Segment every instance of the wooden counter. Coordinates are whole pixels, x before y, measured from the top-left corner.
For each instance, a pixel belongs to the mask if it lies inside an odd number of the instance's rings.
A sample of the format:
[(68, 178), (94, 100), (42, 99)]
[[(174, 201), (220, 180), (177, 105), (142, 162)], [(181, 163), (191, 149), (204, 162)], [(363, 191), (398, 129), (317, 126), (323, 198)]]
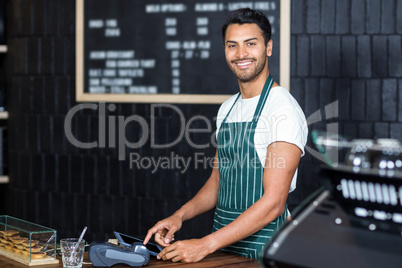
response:
[[(196, 263), (174, 263), (170, 261), (165, 261), (157, 260), (152, 257), (150, 262), (146, 267), (183, 267), (198, 268), (219, 267), (223, 267), (227, 268), (231, 267), (238, 268), (248, 268), (261, 267), (258, 261), (256, 260), (246, 258), (235, 255), (228, 254), (220, 252), (216, 252), (208, 256), (200, 262)], [(3, 256), (0, 256), (0, 268), (25, 268), (30, 267), (17, 262), (7, 258)], [(47, 268), (56, 267), (63, 267), (60, 255), (59, 257), (60, 261), (58, 265), (52, 264), (47, 265), (43, 266), (32, 266), (35, 267), (49, 267)], [(83, 268), (87, 268), (92, 267), (92, 264), (83, 264)], [(128, 267), (130, 266), (118, 265), (112, 267)], [(88, 258), (84, 259), (84, 263), (90, 262)]]

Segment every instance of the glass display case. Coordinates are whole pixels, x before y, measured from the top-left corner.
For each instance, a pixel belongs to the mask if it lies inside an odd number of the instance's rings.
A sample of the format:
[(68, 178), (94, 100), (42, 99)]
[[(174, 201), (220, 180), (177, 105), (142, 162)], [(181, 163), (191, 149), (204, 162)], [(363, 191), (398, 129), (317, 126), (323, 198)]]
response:
[(2, 255), (19, 262), (30, 266), (35, 265), (40, 265), (53, 263), (57, 263), (60, 261), (56, 257), (56, 234), (57, 234), (56, 230), (33, 223), (29, 222), (13, 217), (5, 215), (0, 215), (0, 255)]

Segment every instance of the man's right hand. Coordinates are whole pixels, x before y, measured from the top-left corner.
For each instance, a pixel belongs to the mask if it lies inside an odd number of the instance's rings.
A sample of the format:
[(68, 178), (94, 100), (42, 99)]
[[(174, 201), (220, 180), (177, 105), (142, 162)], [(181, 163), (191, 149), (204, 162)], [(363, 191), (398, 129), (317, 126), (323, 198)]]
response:
[(151, 237), (155, 234), (154, 238), (157, 243), (163, 247), (166, 247), (170, 245), (170, 242), (174, 240), (174, 233), (180, 229), (182, 225), (182, 220), (179, 216), (173, 215), (169, 217), (156, 223), (151, 229), (150, 228), (143, 242), (145, 246), (149, 241)]

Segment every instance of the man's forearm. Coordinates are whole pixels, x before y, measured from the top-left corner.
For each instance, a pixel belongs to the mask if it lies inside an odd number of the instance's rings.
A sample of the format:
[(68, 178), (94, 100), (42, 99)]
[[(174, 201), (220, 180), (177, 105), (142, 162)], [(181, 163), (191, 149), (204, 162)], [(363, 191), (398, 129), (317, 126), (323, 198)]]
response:
[(217, 175), (213, 170), (211, 176), (205, 184), (195, 196), (189, 201), (185, 204), (177, 211), (172, 215), (180, 217), (184, 221), (191, 219), (208, 211), (216, 207), (218, 193), (219, 181)]
[(183, 221), (181, 222), (191, 219), (208, 211), (212, 209), (216, 206), (218, 198), (219, 178), (218, 163), (218, 154), (216, 150), (214, 165), (210, 176), (208, 180), (195, 196), (172, 215), (178, 217)]

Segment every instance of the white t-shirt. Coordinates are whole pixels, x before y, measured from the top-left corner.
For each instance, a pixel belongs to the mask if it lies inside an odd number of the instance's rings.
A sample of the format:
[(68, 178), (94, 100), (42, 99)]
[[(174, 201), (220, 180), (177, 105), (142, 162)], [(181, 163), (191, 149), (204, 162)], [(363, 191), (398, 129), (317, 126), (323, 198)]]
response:
[[(304, 154), (304, 147), (307, 141), (308, 129), (305, 116), (298, 103), (293, 97), (285, 88), (277, 86), (272, 88), (263, 109), (256, 127), (254, 141), (257, 153), (262, 165), (265, 166), (268, 157), (268, 165), (284, 165), (283, 159), (273, 156), (267, 156), (267, 149), (270, 144), (279, 141), (287, 142), (295, 145), (300, 148), (302, 152), (302, 157)], [(251, 121), (258, 103), (260, 95), (249, 99), (244, 99), (240, 96), (225, 122), (247, 122)], [(222, 122), (226, 116), (236, 99), (238, 94), (235, 94), (222, 104), (218, 112), (217, 121), (217, 133), (218, 133)], [(289, 193), (296, 188), (297, 173), (297, 169), (292, 180)]]

